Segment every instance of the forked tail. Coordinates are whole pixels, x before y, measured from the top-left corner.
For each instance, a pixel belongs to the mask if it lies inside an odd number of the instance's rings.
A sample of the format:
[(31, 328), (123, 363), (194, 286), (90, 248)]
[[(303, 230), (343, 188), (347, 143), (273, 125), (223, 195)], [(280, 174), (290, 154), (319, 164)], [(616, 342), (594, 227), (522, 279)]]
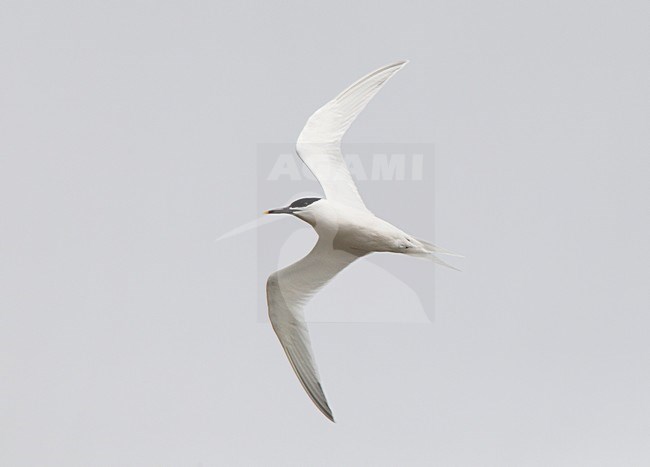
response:
[(461, 270), (451, 265), (437, 257), (436, 254), (440, 254), (457, 257), (463, 258), (464, 256), (454, 253), (442, 248), (436, 246), (429, 242), (419, 239), (417, 239), (422, 246), (422, 250), (416, 251), (409, 251), (408, 254), (425, 259), (432, 261), (437, 264), (459, 271)]
[(464, 256), (459, 254), (454, 253), (450, 251), (434, 245), (431, 243), (421, 239), (417, 239), (422, 245), (427, 252), (447, 255), (457, 257), (464, 258)]

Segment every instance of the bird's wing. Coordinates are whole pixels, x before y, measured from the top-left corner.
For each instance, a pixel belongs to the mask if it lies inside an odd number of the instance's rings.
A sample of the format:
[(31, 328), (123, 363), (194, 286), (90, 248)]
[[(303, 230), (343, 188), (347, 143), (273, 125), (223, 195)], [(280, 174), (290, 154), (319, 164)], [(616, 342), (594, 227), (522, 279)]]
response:
[(325, 416), (334, 422), (333, 416), (320, 383), (320, 379), (312, 351), (308, 328), (304, 320), (303, 307), (309, 299), (339, 272), (360, 256), (340, 250), (335, 250), (330, 242), (320, 239), (309, 254), (295, 263), (270, 275), (267, 282), (267, 297), (270, 321), (300, 382), (314, 403)]
[(405, 65), (408, 61), (401, 61), (376, 70), (360, 79), (314, 113), (308, 120), (298, 139), (296, 148), (299, 156), (318, 180), (324, 190), (326, 198), (360, 209), (366, 209), (341, 153), (341, 140), (347, 130), (355, 119), (373, 97), (391, 77)]

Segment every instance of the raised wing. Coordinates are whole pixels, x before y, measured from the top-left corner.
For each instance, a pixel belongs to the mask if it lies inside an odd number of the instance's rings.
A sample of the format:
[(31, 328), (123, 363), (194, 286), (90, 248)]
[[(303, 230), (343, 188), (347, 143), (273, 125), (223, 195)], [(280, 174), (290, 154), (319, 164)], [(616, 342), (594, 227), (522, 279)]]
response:
[(272, 325), (299, 380), (313, 402), (328, 419), (334, 421), (333, 416), (320, 383), (320, 379), (312, 351), (309, 333), (302, 310), (309, 298), (319, 290), (339, 272), (360, 256), (334, 249), (331, 242), (320, 239), (309, 254), (295, 263), (270, 275), (267, 282), (267, 296), (269, 315)]
[(326, 198), (360, 209), (366, 209), (341, 153), (341, 139), (354, 120), (372, 98), (390, 78), (408, 62), (400, 61), (377, 70), (360, 79), (314, 113), (308, 120), (297, 141), (297, 153), (318, 180), (324, 190)]

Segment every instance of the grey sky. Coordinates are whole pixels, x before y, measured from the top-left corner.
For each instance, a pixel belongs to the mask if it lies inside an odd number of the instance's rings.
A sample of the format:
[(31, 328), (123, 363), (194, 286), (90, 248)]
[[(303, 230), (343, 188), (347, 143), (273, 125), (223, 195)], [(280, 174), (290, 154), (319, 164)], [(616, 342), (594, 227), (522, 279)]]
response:
[[(503, 2), (297, 2), (33, 2), (3, 1), (0, 31), (0, 464), (14, 466), (200, 466), (234, 465), (393, 466), (640, 466), (650, 464), (650, 350), (649, 329), (650, 145), (649, 2)], [(258, 251), (255, 232), (214, 244), (214, 237), (259, 215), (256, 171), (258, 143), (294, 141), (309, 114), (353, 81), (380, 66), (405, 57), (411, 61), (383, 90), (349, 130), (349, 143), (432, 143), (435, 148), (435, 205), (400, 203), (401, 213), (384, 199), (402, 196), (394, 185), (366, 192), (368, 206), (406, 230), (422, 210), (435, 210), (435, 241), (465, 255), (462, 272), (435, 270), (435, 318), (431, 324), (317, 323), (311, 332), (322, 378), (338, 423), (330, 424), (314, 409), (295, 378), (270, 327), (257, 320), (263, 287), (257, 271), (262, 255), (275, 255), (299, 224), (291, 219), (264, 227), (266, 251)], [(386, 267), (409, 267), (392, 257)]]

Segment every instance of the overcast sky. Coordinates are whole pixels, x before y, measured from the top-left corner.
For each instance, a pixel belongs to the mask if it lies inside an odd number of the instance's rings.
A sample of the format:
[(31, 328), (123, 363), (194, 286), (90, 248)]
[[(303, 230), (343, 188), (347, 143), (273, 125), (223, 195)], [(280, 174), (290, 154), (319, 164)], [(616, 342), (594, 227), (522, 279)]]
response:
[[(318, 2), (185, 2), (181, 1), (47, 2), (2, 1), (0, 22), (0, 464), (10, 466), (495, 466), (650, 466), (650, 314), (650, 209), (650, 90), (650, 8), (647, 1), (554, 1), (394, 2), (329, 0)], [(279, 207), (295, 194), (290, 183), (275, 191), (260, 183), (261, 143), (292, 144), (312, 112), (363, 74), (400, 59), (411, 59), (353, 124), (345, 141), (383, 149), (420, 144), (433, 150), (423, 163), (435, 162), (434, 176), (424, 179), (431, 194), (414, 200), (413, 184), (366, 181), (360, 189), (369, 207), (388, 220), (467, 256), (454, 262), (463, 273), (439, 268), (410, 258), (382, 257), (358, 262), (325, 289), (309, 308), (313, 344), (323, 383), (338, 423), (329, 423), (313, 406), (296, 379), (264, 314), (264, 278), (278, 265), (305, 254), (314, 236), (296, 219), (284, 219), (215, 243), (214, 238), (259, 216), (261, 209)], [(299, 189), (319, 193), (317, 182), (305, 180)], [(344, 322), (345, 310), (367, 318)], [(371, 318), (382, 303), (382, 319)]]

